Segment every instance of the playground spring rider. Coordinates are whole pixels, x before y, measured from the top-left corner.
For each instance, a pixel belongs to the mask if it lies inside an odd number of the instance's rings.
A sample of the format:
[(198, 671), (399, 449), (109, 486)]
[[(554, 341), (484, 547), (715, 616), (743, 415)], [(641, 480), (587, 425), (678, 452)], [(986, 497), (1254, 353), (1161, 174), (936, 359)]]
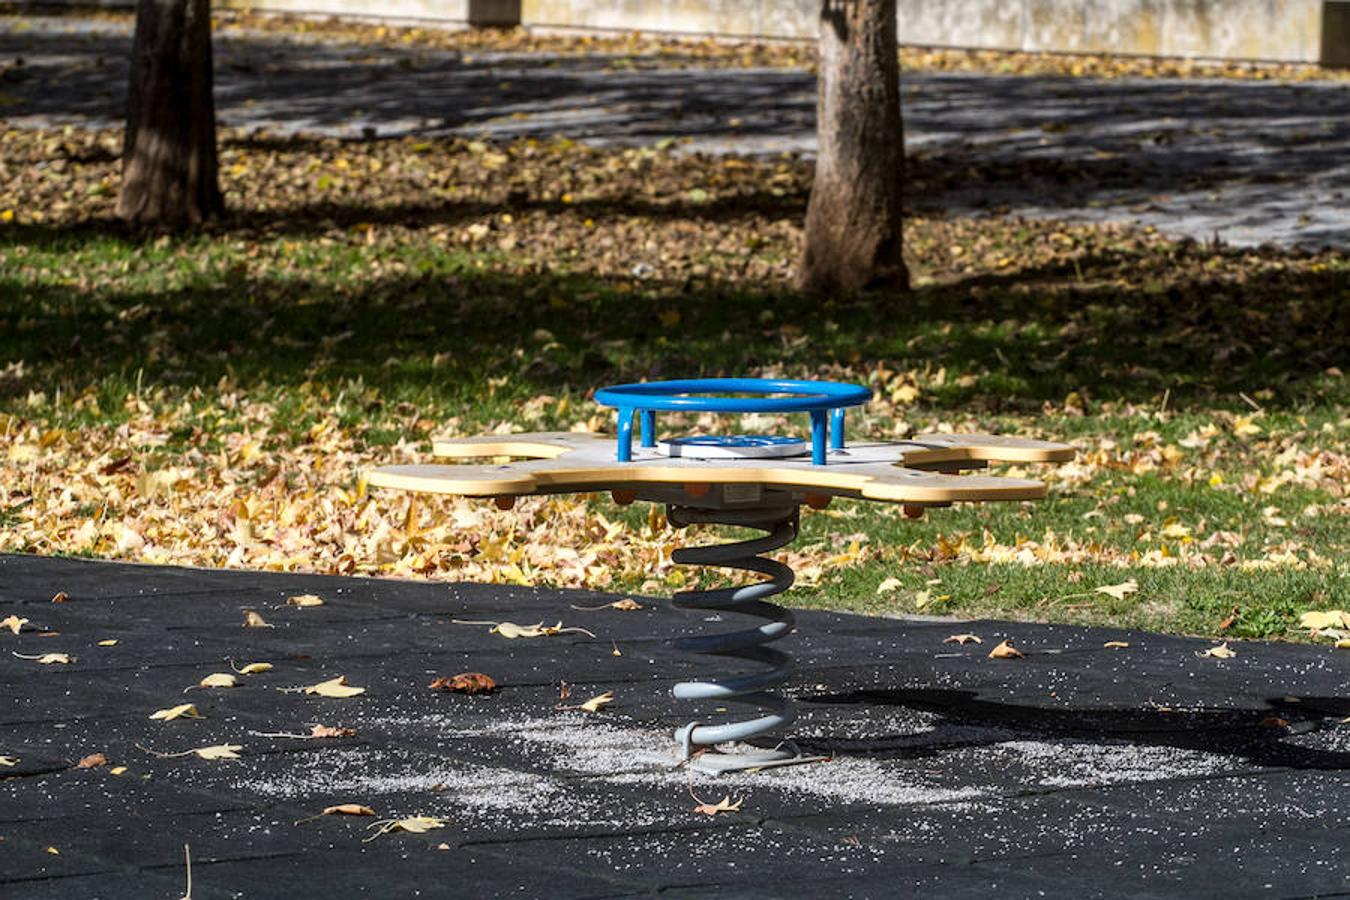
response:
[[(617, 440), (594, 434), (540, 433), (437, 441), (433, 450), (437, 458), (521, 457), (524, 461), (495, 465), (408, 465), (380, 467), (368, 476), (372, 486), (411, 491), (497, 498), (504, 506), (522, 495), (607, 491), (622, 505), (640, 500), (665, 504), (671, 525), (716, 524), (746, 527), (766, 532), (764, 537), (735, 543), (676, 550), (673, 561), (756, 572), (768, 579), (741, 587), (679, 592), (674, 599), (676, 607), (734, 612), (764, 620), (762, 625), (725, 634), (676, 639), (677, 649), (763, 664), (765, 671), (679, 683), (672, 690), (677, 699), (743, 704), (755, 707), (761, 714), (749, 719), (711, 724), (695, 721), (674, 732), (683, 756), (701, 770), (719, 772), (768, 767), (806, 761), (790, 743), (768, 750), (752, 747), (717, 753), (713, 746), (759, 738), (788, 727), (796, 717), (792, 701), (773, 691), (791, 676), (791, 656), (769, 645), (793, 630), (793, 614), (768, 600), (792, 585), (792, 569), (762, 555), (790, 544), (797, 535), (801, 504), (822, 508), (835, 496), (905, 504), (907, 514), (959, 501), (1028, 500), (1045, 496), (1045, 484), (1035, 480), (957, 474), (995, 462), (1061, 462), (1073, 458), (1073, 449), (1063, 444), (979, 434), (930, 434), (903, 441), (845, 444), (845, 411), (870, 399), (867, 387), (831, 382), (769, 379), (713, 378), (618, 385), (596, 391), (596, 401), (617, 410)], [(752, 434), (687, 436), (656, 439), (657, 411), (732, 414), (808, 413), (811, 442), (789, 436)], [(633, 418), (639, 422), (639, 446), (633, 447)]]

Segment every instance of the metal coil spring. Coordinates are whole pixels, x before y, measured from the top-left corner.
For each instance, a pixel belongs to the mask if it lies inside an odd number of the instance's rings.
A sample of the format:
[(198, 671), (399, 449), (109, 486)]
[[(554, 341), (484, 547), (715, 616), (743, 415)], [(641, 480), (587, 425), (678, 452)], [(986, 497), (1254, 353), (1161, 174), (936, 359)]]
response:
[(675, 639), (674, 646), (684, 651), (756, 662), (771, 667), (767, 671), (676, 684), (671, 693), (679, 700), (714, 700), (755, 706), (765, 710), (765, 714), (749, 720), (713, 725), (692, 722), (676, 730), (675, 737), (686, 759), (711, 745), (748, 739), (786, 727), (797, 718), (792, 701), (770, 691), (790, 678), (792, 658), (786, 653), (764, 646), (789, 634), (794, 626), (793, 613), (766, 600), (790, 588), (795, 577), (787, 565), (759, 556), (790, 544), (798, 535), (799, 511), (797, 507), (744, 510), (715, 510), (669, 506), (667, 520), (677, 528), (695, 524), (719, 524), (766, 530), (766, 537), (722, 545), (677, 549), (671, 557), (676, 563), (722, 567), (754, 572), (770, 577), (765, 581), (738, 587), (677, 592), (672, 601), (677, 608), (719, 610), (767, 619), (764, 625), (729, 633)]

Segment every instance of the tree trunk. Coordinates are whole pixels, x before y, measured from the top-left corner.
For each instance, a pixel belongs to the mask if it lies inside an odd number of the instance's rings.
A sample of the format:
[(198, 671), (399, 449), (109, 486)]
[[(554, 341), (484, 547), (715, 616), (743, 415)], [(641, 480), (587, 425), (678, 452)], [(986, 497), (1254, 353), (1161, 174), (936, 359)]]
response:
[(876, 288), (907, 290), (910, 282), (902, 253), (901, 191), (904, 159), (903, 132), (900, 109), (896, 0), (822, 0), (817, 108), (818, 152), (815, 175), (806, 218), (805, 247), (798, 275), (799, 288), (819, 292)]
[(224, 212), (224, 202), (218, 186), (209, 0), (138, 0), (123, 154), (122, 182), (116, 213), (130, 222), (174, 226), (198, 223)]

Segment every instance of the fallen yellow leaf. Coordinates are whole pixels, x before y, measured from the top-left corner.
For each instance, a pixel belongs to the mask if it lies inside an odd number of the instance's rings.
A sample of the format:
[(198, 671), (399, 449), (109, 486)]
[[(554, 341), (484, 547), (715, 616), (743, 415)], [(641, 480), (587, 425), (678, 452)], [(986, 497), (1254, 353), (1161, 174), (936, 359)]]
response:
[(876, 593), (879, 595), (895, 591), (902, 586), (902, 582), (899, 578), (891, 577), (887, 577), (877, 586)]
[(1129, 642), (1119, 641), (1108, 641), (1103, 644), (1103, 647), (1107, 649), (1124, 649), (1130, 646)]
[(190, 751), (201, 758), (208, 760), (239, 759), (239, 752), (243, 749), (241, 745), (226, 744), (209, 746), (195, 749)]
[(20, 762), (19, 758), (6, 756), (0, 756), (0, 766), (9, 767), (15, 766)]
[(365, 688), (348, 685), (345, 676), (338, 677), (303, 688), (304, 694), (336, 698), (346, 698), (356, 696), (365, 692)]
[(446, 823), (442, 819), (426, 816), (416, 816), (407, 818), (382, 820), (371, 824), (372, 833), (362, 840), (366, 842), (372, 841), (383, 835), (396, 831), (401, 831), (418, 834), (444, 827)]
[(47, 846), (44, 851), (52, 855), (60, 855), (60, 851), (54, 846)]
[(70, 664), (76, 661), (76, 658), (72, 657), (65, 653), (61, 653), (57, 652), (33, 655), (20, 654), (16, 652), (12, 654), (17, 658), (34, 661), (44, 665), (57, 664)]
[(286, 602), (290, 605), (301, 607), (311, 607), (324, 605), (324, 601), (316, 595), (310, 594), (290, 596)]
[(730, 796), (726, 795), (717, 804), (701, 803), (693, 809), (694, 812), (710, 816), (714, 816), (720, 813), (740, 811), (744, 798), (731, 801)]
[(26, 618), (21, 618), (16, 615), (12, 615), (0, 620), (0, 628), (8, 628), (13, 634), (18, 635), (23, 625), (28, 623), (30, 620)]
[(1238, 655), (1229, 646), (1227, 642), (1211, 648), (1197, 655), (1204, 657), (1209, 657), (1221, 659), (1229, 659), (1234, 658)]
[(1094, 588), (1092, 592), (1108, 595), (1118, 600), (1122, 600), (1138, 591), (1138, 584), (1133, 578), (1119, 584), (1102, 586)]
[(254, 627), (267, 628), (274, 627), (265, 621), (262, 616), (255, 611), (246, 609), (245, 614), (244, 627)]
[(76, 764), (76, 768), (85, 769), (100, 767), (106, 765), (108, 761), (105, 754), (98, 752), (84, 757)]
[(1350, 638), (1345, 638), (1347, 639), (1342, 639), (1335, 642), (1334, 646), (1339, 649), (1350, 649)]
[(116, 639), (106, 639), (97, 642), (97, 646), (104, 647), (110, 647), (115, 646), (120, 642)]
[(273, 668), (272, 664), (264, 662), (256, 662), (247, 664), (234, 670), (239, 674), (246, 675), (258, 674), (269, 671)]
[(1329, 611), (1312, 611), (1304, 613), (1300, 618), (1301, 627), (1314, 630), (1350, 628), (1350, 613), (1339, 610), (1331, 610)]
[(597, 712), (605, 706), (613, 702), (614, 696), (613, 691), (607, 691), (578, 705), (578, 708), (584, 711), (593, 713)]
[(1024, 658), (1024, 654), (1014, 647), (1011, 639), (1002, 642), (991, 650), (987, 657), (994, 659), (1005, 659)]
[(124, 774), (127, 770), (127, 766), (116, 766), (109, 769), (109, 773), (114, 776), (120, 776)]
[(199, 682), (199, 686), (205, 688), (231, 688), (237, 686), (238, 683), (235, 675), (227, 673), (214, 673), (205, 677)]
[(167, 721), (182, 718), (206, 718), (201, 715), (193, 704), (182, 704), (174, 707), (159, 710), (151, 714), (149, 718), (156, 720), (162, 720)]
[(946, 644), (954, 643), (960, 645), (964, 645), (968, 643), (982, 643), (982, 639), (975, 634), (965, 633), (950, 636), (944, 639), (941, 643)]

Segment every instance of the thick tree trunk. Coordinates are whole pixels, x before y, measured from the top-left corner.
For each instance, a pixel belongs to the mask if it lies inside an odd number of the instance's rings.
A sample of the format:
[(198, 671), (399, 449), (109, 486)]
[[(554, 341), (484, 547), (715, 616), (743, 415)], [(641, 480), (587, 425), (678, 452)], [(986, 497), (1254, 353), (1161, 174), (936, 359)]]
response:
[(798, 286), (811, 291), (851, 290), (869, 288), (908, 289), (908, 272), (902, 256), (901, 192), (904, 157), (899, 91), (896, 0), (823, 0), (819, 44), (818, 109), (818, 159), (806, 218), (805, 248), (798, 275)]
[(138, 0), (123, 156), (122, 182), (116, 213), (131, 222), (175, 226), (201, 222), (224, 212), (224, 202), (218, 186), (209, 0)]

